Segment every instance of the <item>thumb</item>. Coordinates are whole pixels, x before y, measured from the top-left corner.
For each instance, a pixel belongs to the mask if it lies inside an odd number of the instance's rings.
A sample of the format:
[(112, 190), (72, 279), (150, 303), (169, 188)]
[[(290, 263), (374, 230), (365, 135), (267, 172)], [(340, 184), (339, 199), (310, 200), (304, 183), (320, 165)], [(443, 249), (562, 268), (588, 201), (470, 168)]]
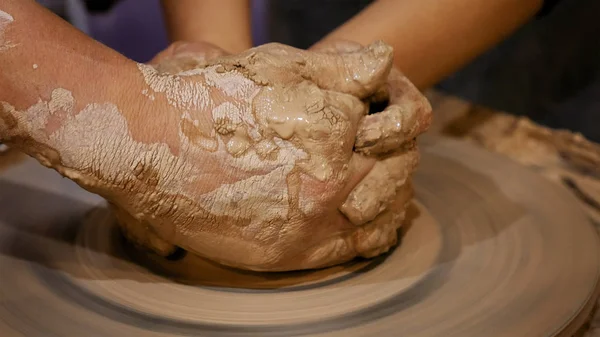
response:
[[(307, 63), (303, 70), (303, 76), (308, 78), (324, 89), (337, 91), (353, 95), (361, 98), (365, 98), (371, 95), (386, 82), (393, 65), (393, 48), (379, 40), (363, 48), (347, 43), (335, 45), (328, 47), (316, 47), (316, 51), (321, 50), (325, 52), (312, 52), (307, 58)], [(344, 51), (336, 54), (329, 52), (333, 48)]]

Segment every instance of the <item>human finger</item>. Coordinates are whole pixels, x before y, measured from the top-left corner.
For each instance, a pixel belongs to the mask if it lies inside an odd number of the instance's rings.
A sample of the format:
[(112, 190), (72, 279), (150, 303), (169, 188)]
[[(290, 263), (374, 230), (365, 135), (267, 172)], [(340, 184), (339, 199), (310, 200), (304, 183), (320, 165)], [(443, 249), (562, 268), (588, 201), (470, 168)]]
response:
[(403, 75), (397, 70), (393, 68), (387, 84), (387, 90), (389, 94), (389, 104), (383, 111), (371, 114), (362, 119), (358, 128), (355, 147), (355, 151), (368, 155), (376, 155), (389, 152), (400, 147), (406, 142), (412, 140), (429, 128), (432, 120), (432, 107), (424, 95)]
[(418, 149), (414, 143), (410, 147), (405, 150), (378, 161), (374, 165), (371, 171), (355, 186), (339, 209), (354, 225), (360, 226), (373, 220), (381, 213), (386, 210), (395, 199), (397, 193), (406, 184), (419, 162), (419, 154)]

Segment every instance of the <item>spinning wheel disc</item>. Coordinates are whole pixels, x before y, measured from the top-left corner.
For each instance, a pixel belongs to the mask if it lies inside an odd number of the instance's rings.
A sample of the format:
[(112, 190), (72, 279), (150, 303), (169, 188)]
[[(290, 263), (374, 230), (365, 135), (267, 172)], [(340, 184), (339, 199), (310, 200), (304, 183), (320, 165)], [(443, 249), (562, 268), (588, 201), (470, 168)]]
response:
[(422, 162), (415, 177), (416, 201), (410, 212), (411, 222), (404, 228), (400, 245), (386, 256), (312, 272), (269, 274), (243, 272), (221, 267), (188, 254), (172, 262), (136, 250), (124, 243), (101, 199), (83, 191), (69, 181), (29, 160), (12, 166), (0, 174), (0, 332), (4, 336), (162, 336), (185, 335), (218, 336), (283, 336), (298, 335), (341, 336), (568, 336), (574, 333), (591, 311), (600, 275), (600, 249), (597, 235), (572, 196), (562, 188), (526, 169), (503, 158), (455, 141), (426, 138), (421, 142)]

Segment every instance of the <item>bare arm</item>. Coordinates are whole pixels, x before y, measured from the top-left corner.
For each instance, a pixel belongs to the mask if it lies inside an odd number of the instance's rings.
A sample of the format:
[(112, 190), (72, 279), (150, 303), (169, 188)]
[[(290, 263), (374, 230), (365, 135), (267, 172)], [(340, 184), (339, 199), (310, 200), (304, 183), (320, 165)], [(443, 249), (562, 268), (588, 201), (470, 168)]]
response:
[(218, 46), (231, 53), (238, 53), (252, 47), (250, 0), (163, 0), (162, 2), (171, 41), (208, 42)]
[(0, 101), (8, 102), (18, 108), (25, 108), (41, 99), (48, 99), (52, 91), (58, 87), (70, 89), (82, 102), (91, 100), (93, 95), (95, 99), (118, 101), (120, 94), (113, 84), (122, 77), (124, 67), (135, 71), (135, 63), (114, 51), (86, 36), (61, 19), (32, 0), (2, 0), (0, 4), (0, 75)]
[(543, 0), (379, 0), (370, 6), (319, 42), (338, 40), (348, 40), (365, 44), (380, 39), (394, 47), (395, 63), (418, 88), (423, 89), (436, 83), (509, 35), (533, 16), (542, 6)]
[[(121, 118), (128, 123), (132, 135), (139, 137), (153, 137), (149, 141), (160, 140), (162, 136), (155, 125), (164, 124), (166, 118), (158, 98), (154, 105), (158, 108), (150, 109), (146, 97), (141, 94), (146, 85), (137, 63), (90, 38), (32, 0), (0, 0), (0, 142), (15, 147), (49, 165), (60, 167), (65, 163), (56, 158), (56, 153), (62, 156), (71, 151), (71, 159), (91, 158), (98, 159), (104, 152), (87, 148), (83, 144), (90, 143), (92, 133), (96, 140), (115, 141), (114, 129), (109, 126), (116, 118)], [(96, 114), (92, 121), (82, 125), (76, 121), (84, 110)], [(107, 106), (119, 112), (117, 117), (106, 112)], [(89, 127), (94, 129), (95, 133), (90, 132)]]

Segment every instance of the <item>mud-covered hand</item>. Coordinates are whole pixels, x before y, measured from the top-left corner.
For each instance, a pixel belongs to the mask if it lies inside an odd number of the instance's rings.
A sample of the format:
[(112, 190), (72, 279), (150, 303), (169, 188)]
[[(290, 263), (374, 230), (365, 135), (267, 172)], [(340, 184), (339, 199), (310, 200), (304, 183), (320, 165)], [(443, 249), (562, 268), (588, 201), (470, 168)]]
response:
[[(358, 255), (371, 256), (386, 250), (390, 247), (390, 229), (375, 227), (356, 228), (338, 209), (348, 193), (373, 165), (374, 160), (352, 152), (358, 123), (366, 113), (367, 105), (360, 100), (371, 95), (383, 85), (391, 65), (391, 50), (383, 44), (376, 44), (344, 57), (306, 52), (276, 44), (256, 48), (243, 54), (223, 57), (225, 53), (207, 45), (178, 43), (152, 61), (158, 71), (171, 74), (183, 74), (215, 66), (232, 90), (234, 83), (247, 94), (236, 103), (227, 102), (222, 116), (212, 111), (213, 130), (204, 130), (218, 140), (220, 147), (208, 149), (224, 163), (218, 166), (232, 179), (226, 186), (217, 181), (209, 189), (220, 188), (202, 199), (210, 200), (211, 213), (218, 216), (214, 221), (219, 229), (212, 233), (202, 233), (216, 244), (202, 253), (198, 247), (210, 245), (204, 240), (196, 240), (189, 244), (176, 244), (226, 264), (257, 270), (287, 270), (319, 267), (345, 261)], [(130, 226), (130, 231), (147, 227), (138, 225)], [(202, 232), (202, 226), (197, 226), (194, 231)], [(227, 97), (236, 96), (232, 91)]]
[(359, 181), (369, 172), (375, 160), (353, 151), (357, 132), (367, 109), (364, 99), (373, 95), (385, 82), (391, 69), (392, 50), (381, 42), (343, 55), (308, 52), (277, 44), (261, 46), (238, 55), (225, 55), (214, 49), (202, 58), (175, 51), (160, 55), (153, 65), (138, 64), (126, 83), (114, 85), (123, 92), (119, 101), (80, 102), (67, 88), (56, 88), (50, 97), (27, 109), (19, 109), (4, 102), (2, 108), (5, 124), (1, 137), (91, 191), (102, 195), (113, 205), (119, 221), (131, 239), (166, 256), (177, 246), (227, 265), (256, 270), (288, 270), (320, 267), (346, 261), (358, 255), (371, 256), (385, 251), (395, 239), (395, 229), (377, 224), (357, 226), (338, 210)]

